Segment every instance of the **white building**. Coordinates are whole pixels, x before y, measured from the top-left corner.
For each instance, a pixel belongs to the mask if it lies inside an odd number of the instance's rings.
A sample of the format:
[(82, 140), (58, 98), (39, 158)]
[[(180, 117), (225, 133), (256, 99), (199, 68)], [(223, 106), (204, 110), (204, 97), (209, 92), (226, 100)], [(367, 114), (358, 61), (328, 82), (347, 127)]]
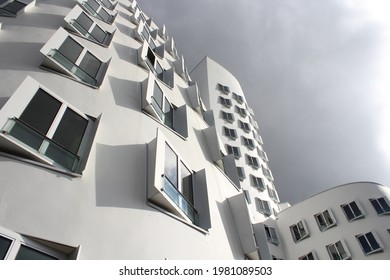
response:
[[(315, 258), (329, 259), (341, 240), (348, 258), (389, 258), (389, 189), (378, 185), (360, 184), (355, 188), (344, 186), (330, 190), (284, 210), (279, 201), (256, 121), (237, 80), (224, 68), (209, 58), (205, 58), (189, 75), (183, 56), (179, 55), (173, 39), (163, 26), (159, 27), (143, 12), (136, 2), (101, 0), (0, 0), (0, 82), (0, 171), (2, 179), (0, 186), (0, 259), (62, 258), (77, 259), (295, 259), (311, 253)], [(340, 206), (355, 201), (359, 201), (364, 218), (352, 222), (342, 220)], [(326, 211), (338, 225), (320, 230), (315, 227), (321, 216), (326, 226), (330, 223)], [(365, 239), (375, 249), (367, 252), (367, 246), (359, 247)], [(303, 240), (294, 240), (295, 228), (300, 232)]]

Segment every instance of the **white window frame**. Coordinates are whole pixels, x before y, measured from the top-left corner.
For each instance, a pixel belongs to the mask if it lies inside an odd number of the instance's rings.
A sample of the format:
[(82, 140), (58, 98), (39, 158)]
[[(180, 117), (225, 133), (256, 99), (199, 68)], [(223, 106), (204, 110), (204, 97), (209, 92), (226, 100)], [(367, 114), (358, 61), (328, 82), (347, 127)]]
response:
[(280, 244), (279, 243), (279, 242), (276, 232), (275, 228), (265, 225), (264, 224), (265, 233), (266, 231), (267, 241), (276, 245)]
[[(95, 2), (100, 6), (96, 9), (98, 10), (94, 10), (88, 3), (87, 4), (88, 0), (78, 0), (78, 1), (85, 11), (92, 16), (100, 20), (109, 24), (112, 24), (114, 21), (118, 13), (111, 10), (107, 8), (98, 1), (100, 0), (90, 0)], [(105, 19), (98, 13), (102, 10), (109, 15), (109, 19)]]
[[(363, 209), (359, 202), (356, 199), (355, 201), (351, 201), (351, 202), (340, 205), (345, 215), (346, 219), (350, 222), (360, 219), (364, 218), (365, 216), (364, 210)], [(354, 217), (350, 218), (348, 216), (346, 211), (344, 209), (348, 207), (349, 211), (350, 210)], [(354, 204), (355, 204), (358, 209), (360, 213), (355, 213), (351, 205)]]
[[(363, 253), (367, 256), (373, 254), (381, 252), (383, 252), (383, 245), (379, 238), (375, 232), (371, 231), (364, 234), (360, 234), (355, 236), (357, 241), (359, 244), (361, 248)], [(362, 244), (360, 239), (363, 238), (368, 245), (370, 250), (368, 251), (366, 251), (364, 246)], [(374, 242), (376, 242), (377, 248), (374, 248), (374, 244), (371, 243), (370, 239), (373, 239)], [(371, 235), (371, 237), (368, 237), (368, 235)]]
[(307, 226), (305, 221), (303, 220), (302, 220), (297, 223), (290, 226), (290, 229), (294, 242), (299, 242), (309, 237), (310, 235), (310, 233)]
[(244, 100), (242, 96), (237, 94), (234, 92), (233, 93), (233, 97), (239, 104), (243, 104), (244, 102)]
[(241, 152), (239, 147), (228, 145), (230, 144), (226, 144), (226, 147), (229, 154), (233, 154), (234, 158), (236, 158), (237, 159), (241, 157)]
[(271, 171), (266, 167), (264, 167), (266, 166), (262, 164), (261, 166), (262, 170), (264, 176), (270, 180), (273, 181), (273, 177)]
[(236, 111), (244, 118), (248, 116), (247, 112), (245, 108), (242, 108), (236, 105), (235, 108), (236, 106)]
[(222, 115), (222, 118), (226, 121), (230, 123), (233, 123), (235, 121), (234, 116), (235, 115), (229, 112), (221, 111)]
[(239, 119), (240, 128), (242, 129), (247, 133), (249, 133), (251, 131), (251, 127), (250, 127), (249, 123), (244, 122), (240, 120)]
[(259, 167), (261, 166), (259, 161), (257, 157), (249, 156), (251, 155), (246, 154), (246, 158), (247, 158), (248, 165), (257, 170), (257, 169), (261, 168)]
[(219, 100), (222, 105), (228, 108), (230, 108), (232, 106), (232, 102), (231, 101), (229, 98), (225, 98), (221, 96), (219, 96)]
[(318, 213), (314, 215), (314, 217), (320, 230), (320, 231), (324, 231), (337, 225), (337, 223), (334, 215), (331, 209), (329, 208), (324, 211)]
[[(375, 198), (369, 199), (369, 200), (376, 211), (378, 215), (389, 215), (390, 213), (390, 204), (387, 198), (387, 197), (384, 196), (379, 198), (373, 199)], [(377, 204), (378, 208), (374, 206), (374, 202), (375, 203)], [(379, 207), (380, 209), (380, 210), (378, 209)]]
[(256, 148), (255, 142), (251, 139), (244, 136), (242, 136), (242, 139), (243, 143), (248, 149), (253, 150)]
[(236, 140), (238, 136), (237, 137), (237, 133), (235, 129), (229, 128), (224, 126), (223, 128), (224, 130), (224, 135), (227, 137), (231, 138), (232, 140)]
[(251, 174), (252, 175), (250, 175), (253, 187), (254, 187), (260, 190), (260, 191), (264, 191), (265, 189), (266, 184), (265, 183), (264, 179), (260, 177), (257, 177)]
[(251, 204), (251, 198), (248, 190), (243, 190), (244, 195), (246, 200), (248, 204)]
[[(340, 240), (336, 242), (331, 244), (328, 244), (326, 247), (327, 250), (331, 260), (347, 260), (351, 259), (351, 255), (348, 248), (343, 240)], [(330, 250), (331, 247), (333, 247), (336, 251), (338, 258), (333, 258), (332, 254)], [(345, 252), (345, 256), (343, 257), (341, 254), (343, 253), (339, 251), (341, 247), (344, 252)]]
[(274, 202), (279, 202), (279, 199), (277, 195), (276, 190), (271, 187), (268, 184), (267, 187), (268, 194), (272, 200), (276, 201)]
[(271, 206), (269, 201), (260, 199), (261, 198), (256, 197), (255, 199), (256, 203), (256, 208), (259, 213), (261, 213), (266, 216), (270, 216), (272, 214), (271, 210)]
[(243, 167), (237, 166), (236, 169), (237, 167), (238, 176), (240, 181), (242, 181), (246, 179), (245, 171)]
[(297, 259), (301, 260), (317, 260), (317, 257), (314, 251), (313, 251), (309, 252), (309, 253), (302, 256)]
[(228, 94), (230, 93), (230, 88), (227, 86), (223, 85), (219, 83), (218, 84), (218, 90), (227, 95)]

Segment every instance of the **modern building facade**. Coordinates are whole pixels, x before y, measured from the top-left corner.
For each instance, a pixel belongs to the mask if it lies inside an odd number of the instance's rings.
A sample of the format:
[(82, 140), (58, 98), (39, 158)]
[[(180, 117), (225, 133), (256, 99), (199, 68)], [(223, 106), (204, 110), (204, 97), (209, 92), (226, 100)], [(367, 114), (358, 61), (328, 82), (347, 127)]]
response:
[(280, 204), (257, 123), (238, 81), (218, 63), (206, 57), (190, 72), (165, 26), (159, 27), (141, 9), (137, 2), (102, 0), (6, 0), (0, 2), (0, 74), (0, 174), (0, 259), (313, 259), (390, 259), (389, 188), (371, 183), (358, 183), (337, 187), (290, 207)]

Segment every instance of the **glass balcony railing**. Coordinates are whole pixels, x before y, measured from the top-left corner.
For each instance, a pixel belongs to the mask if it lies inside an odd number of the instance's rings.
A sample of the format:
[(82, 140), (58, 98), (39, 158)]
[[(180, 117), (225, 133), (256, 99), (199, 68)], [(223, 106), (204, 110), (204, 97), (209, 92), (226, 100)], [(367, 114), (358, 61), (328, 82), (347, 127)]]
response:
[(174, 203), (179, 207), (194, 224), (197, 224), (198, 220), (198, 214), (196, 209), (187, 200), (173, 185), (165, 175), (163, 177), (163, 190)]
[(38, 153), (45, 156), (50, 159), (62, 166), (73, 172), (77, 172), (79, 167), (80, 161), (80, 157), (77, 155), (71, 152), (57, 143), (43, 135), (33, 128), (27, 124), (16, 118), (12, 118), (14, 119), (9, 119), (3, 128), (2, 132), (11, 136)]
[(53, 49), (49, 52), (48, 56), (55, 60), (56, 61), (68, 70), (78, 78), (86, 83), (87, 83), (93, 86), (97, 84), (97, 80), (84, 71), (83, 69), (76, 65), (66, 57), (57, 50)]
[(99, 43), (103, 43), (98, 40), (90, 33), (78, 22), (75, 20), (71, 20), (70, 23), (73, 26), (84, 36), (87, 38)]

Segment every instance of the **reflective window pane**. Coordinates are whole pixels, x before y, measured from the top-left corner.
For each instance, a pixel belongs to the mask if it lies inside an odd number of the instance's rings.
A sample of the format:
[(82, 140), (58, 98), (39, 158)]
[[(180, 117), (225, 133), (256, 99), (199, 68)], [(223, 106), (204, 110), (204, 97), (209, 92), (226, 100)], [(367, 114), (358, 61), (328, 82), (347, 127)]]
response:
[(87, 31), (89, 30), (93, 23), (93, 22), (88, 16), (83, 13), (81, 13), (77, 19), (77, 22)]
[(21, 246), (17, 255), (15, 259), (18, 260), (55, 260), (58, 259), (54, 257), (34, 249), (30, 247), (24, 246), (26, 245), (21, 245)]
[(193, 193), (192, 174), (185, 165), (181, 162), (180, 163), (181, 182), (182, 184), (182, 192), (183, 196), (188, 200), (186, 201), (190, 202), (193, 206), (194, 202)]
[(106, 34), (107, 35), (99, 26), (95, 25), (95, 26), (91, 32), (92, 35), (98, 42), (103, 43), (105, 38), (106, 38)]
[(83, 49), (83, 47), (70, 37), (67, 37), (65, 41), (63, 43), (58, 50), (60, 53), (73, 63), (75, 63), (81, 53)]
[(26, 4), (20, 2), (14, 1), (2, 8), (3, 9), (10, 12), (14, 14), (16, 14), (26, 6)]
[(82, 68), (86, 73), (92, 77), (96, 77), (97, 74), (102, 62), (99, 60), (89, 52), (86, 52), (86, 53), (82, 60), (80, 64), (80, 68)]
[(165, 177), (169, 179), (173, 186), (174, 185), (177, 190), (178, 186), (178, 160), (177, 156), (174, 152), (169, 146), (167, 143), (165, 146), (165, 162), (164, 171)]
[(9, 239), (2, 236), (0, 236), (0, 260), (6, 259), (5, 258), (12, 243), (13, 242)]

